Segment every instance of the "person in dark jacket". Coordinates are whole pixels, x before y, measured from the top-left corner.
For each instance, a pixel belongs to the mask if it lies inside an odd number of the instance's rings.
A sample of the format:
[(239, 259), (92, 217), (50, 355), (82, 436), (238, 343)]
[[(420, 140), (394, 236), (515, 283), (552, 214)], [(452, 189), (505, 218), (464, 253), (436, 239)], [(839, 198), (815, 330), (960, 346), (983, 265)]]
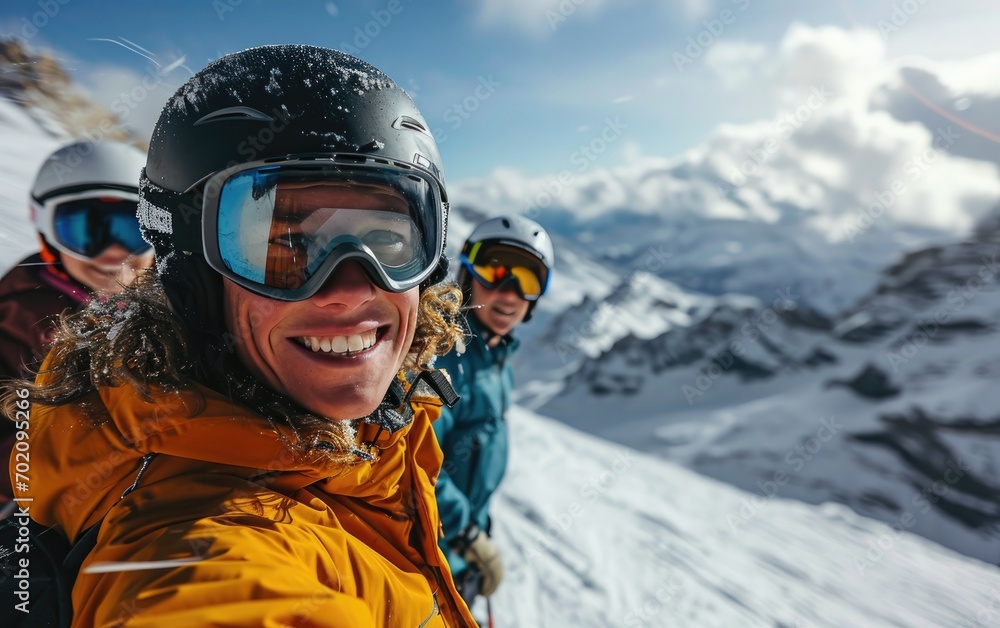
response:
[(443, 468), (435, 489), (445, 535), (441, 543), (464, 598), (471, 604), (476, 595), (491, 596), (504, 574), (498, 549), (490, 539), (489, 503), (506, 470), (509, 432), (505, 420), (514, 384), (509, 359), (519, 346), (512, 333), (515, 327), (528, 319), (548, 284), (554, 262), (552, 242), (544, 229), (534, 221), (518, 216), (493, 218), (477, 226), (462, 248), (458, 280), (468, 307), (466, 318), (471, 337), (466, 347), (459, 347), (439, 359), (434, 365), (447, 371), (461, 400), (452, 410), (445, 408), (434, 429), (444, 454)]
[[(0, 381), (33, 376), (53, 335), (58, 316), (85, 303), (93, 292), (116, 293), (135, 278), (137, 270), (149, 266), (153, 260), (151, 248), (142, 238), (136, 216), (139, 174), (145, 162), (144, 152), (130, 145), (110, 141), (73, 143), (52, 153), (40, 167), (32, 187), (30, 202), (32, 220), (39, 234), (41, 250), (20, 261), (0, 281)], [(0, 455), (6, 460), (13, 444), (14, 424), (0, 420)], [(0, 484), (0, 504), (13, 496), (5, 474)]]

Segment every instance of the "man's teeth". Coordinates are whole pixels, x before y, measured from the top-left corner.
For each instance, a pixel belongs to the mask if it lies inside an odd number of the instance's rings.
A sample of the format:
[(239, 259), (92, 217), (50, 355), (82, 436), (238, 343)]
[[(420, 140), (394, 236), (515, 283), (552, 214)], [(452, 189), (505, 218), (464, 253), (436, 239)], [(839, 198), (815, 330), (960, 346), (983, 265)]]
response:
[(325, 353), (343, 354), (356, 353), (372, 347), (376, 341), (376, 329), (371, 331), (347, 336), (323, 337), (303, 337), (299, 339), (303, 345), (315, 352), (323, 351)]

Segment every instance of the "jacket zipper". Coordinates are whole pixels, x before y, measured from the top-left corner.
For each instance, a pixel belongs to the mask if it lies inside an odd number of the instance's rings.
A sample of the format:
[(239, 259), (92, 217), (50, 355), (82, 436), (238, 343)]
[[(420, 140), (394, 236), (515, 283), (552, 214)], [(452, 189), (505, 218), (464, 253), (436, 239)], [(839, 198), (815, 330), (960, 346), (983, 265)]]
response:
[(432, 598), (433, 604), (432, 612), (419, 625), (418, 628), (424, 628), (434, 617), (440, 613), (436, 595), (432, 594)]

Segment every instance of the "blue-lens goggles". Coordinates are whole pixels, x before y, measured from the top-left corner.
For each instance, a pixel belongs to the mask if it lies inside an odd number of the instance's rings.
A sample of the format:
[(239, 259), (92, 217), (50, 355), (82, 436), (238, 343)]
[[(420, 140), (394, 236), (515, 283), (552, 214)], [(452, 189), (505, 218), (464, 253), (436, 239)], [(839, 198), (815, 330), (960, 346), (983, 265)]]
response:
[(151, 247), (142, 237), (136, 216), (137, 199), (102, 196), (94, 196), (62, 201), (55, 199), (51, 207), (53, 234), (57, 248), (84, 258), (95, 258), (111, 246), (119, 245), (131, 254), (146, 252)]
[(216, 174), (205, 183), (203, 202), (203, 239), (207, 262), (217, 271), (247, 289), (271, 298), (294, 301), (308, 298), (319, 290), (343, 260), (357, 261), (377, 286), (390, 292), (403, 292), (422, 283), (434, 270), (443, 249), (443, 206), (440, 186), (433, 176), (415, 168), (385, 163), (342, 163), (326, 160), (297, 160), (277, 163), (247, 164)]

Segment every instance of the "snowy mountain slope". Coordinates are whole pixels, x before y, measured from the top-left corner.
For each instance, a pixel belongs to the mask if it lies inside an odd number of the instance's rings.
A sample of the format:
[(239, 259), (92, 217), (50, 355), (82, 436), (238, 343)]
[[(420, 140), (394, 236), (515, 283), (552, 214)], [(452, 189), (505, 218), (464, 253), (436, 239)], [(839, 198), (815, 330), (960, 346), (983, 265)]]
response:
[(23, 109), (6, 99), (0, 97), (0, 137), (4, 137), (3, 149), (0, 153), (0, 215), (2, 219), (0, 230), (0, 272), (6, 273), (9, 268), (29, 253), (38, 250), (38, 242), (36, 232), (30, 222), (28, 202), (31, 182), (45, 157), (60, 146), (61, 142), (44, 131)]
[(554, 316), (543, 318), (519, 329), (518, 335), (526, 345), (546, 347), (545, 351), (522, 352), (514, 355), (513, 363), (519, 381), (523, 383), (516, 392), (519, 403), (531, 407), (542, 404), (562, 389), (566, 378), (576, 371), (586, 358), (595, 358), (612, 347), (621, 338), (651, 339), (670, 329), (686, 326), (698, 318), (716, 302), (717, 298), (685, 292), (675, 285), (647, 272), (637, 272), (627, 276), (602, 298), (585, 295), (579, 303)]
[[(685, 407), (702, 398), (722, 375), (734, 376), (740, 383), (767, 380), (779, 372), (790, 373), (816, 367), (838, 359), (823, 346), (829, 342), (827, 331), (833, 323), (819, 314), (798, 310), (796, 293), (781, 291), (768, 305), (755, 298), (736, 295), (702, 298), (686, 325), (676, 325), (653, 337), (636, 334), (621, 334), (612, 348), (583, 360), (580, 369), (566, 379), (564, 389), (542, 409), (547, 413), (568, 419), (572, 413), (574, 425), (599, 427), (601, 412), (580, 413), (576, 399), (595, 397), (596, 409), (623, 402), (630, 411), (636, 411), (643, 400), (630, 398), (665, 377), (669, 380), (676, 374), (676, 385), (656, 386), (656, 395), (650, 398), (652, 412), (669, 407)], [(606, 396), (608, 404), (599, 399)]]
[(672, 464), (581, 433), (518, 408), (509, 416), (513, 434), (511, 468), (493, 505), (494, 528), (508, 572), (492, 603), (496, 626), (985, 626), (1000, 623), (1000, 569), (951, 552), (921, 537), (857, 515), (835, 503), (817, 507), (779, 498), (764, 498), (719, 483)]
[(983, 225), (974, 240), (915, 252), (888, 269), (871, 295), (835, 320), (799, 316), (795, 310), (718, 308), (701, 320), (651, 339), (626, 337), (600, 357), (586, 361), (561, 394), (539, 410), (600, 436), (657, 454), (759, 494), (773, 493), (814, 503), (838, 501), (859, 512), (892, 523), (912, 516), (911, 530), (968, 554), (1000, 565), (1000, 424), (995, 383), (1000, 367), (997, 321), (1000, 315), (1000, 230), (995, 219)]

